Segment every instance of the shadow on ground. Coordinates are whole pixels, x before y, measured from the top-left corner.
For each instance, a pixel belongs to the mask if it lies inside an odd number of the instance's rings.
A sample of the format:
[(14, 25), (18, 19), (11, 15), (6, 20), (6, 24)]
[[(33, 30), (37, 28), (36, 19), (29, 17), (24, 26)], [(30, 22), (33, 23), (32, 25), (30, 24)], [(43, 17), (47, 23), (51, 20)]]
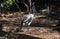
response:
[(28, 35), (20, 34), (18, 38), (19, 39), (43, 39), (41, 38), (40, 38), (29, 36)]

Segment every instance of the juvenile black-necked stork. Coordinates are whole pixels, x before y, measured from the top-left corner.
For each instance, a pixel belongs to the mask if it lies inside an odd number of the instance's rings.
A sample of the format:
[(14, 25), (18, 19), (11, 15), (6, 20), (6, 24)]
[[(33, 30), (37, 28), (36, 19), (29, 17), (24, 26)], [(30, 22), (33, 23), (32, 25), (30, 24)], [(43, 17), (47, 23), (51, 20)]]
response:
[(29, 27), (31, 24), (35, 15), (36, 11), (34, 4), (34, 2), (31, 9), (31, 13), (30, 11), (29, 14), (23, 16), (22, 20), (21, 21), (21, 25), (20, 29), (22, 29), (22, 26), (28, 26), (28, 29), (27, 29), (29, 32)]

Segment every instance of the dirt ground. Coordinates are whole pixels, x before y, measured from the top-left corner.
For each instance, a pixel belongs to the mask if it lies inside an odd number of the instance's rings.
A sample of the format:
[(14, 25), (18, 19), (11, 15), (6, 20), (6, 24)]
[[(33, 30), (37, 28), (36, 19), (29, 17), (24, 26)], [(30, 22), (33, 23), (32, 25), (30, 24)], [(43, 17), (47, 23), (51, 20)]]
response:
[(34, 37), (36, 37), (44, 39), (60, 39), (60, 33), (59, 32), (54, 30), (50, 28), (38, 27), (30, 27), (30, 30), (28, 32), (27, 29), (28, 28), (24, 27), (23, 30), (24, 31), (19, 33), (22, 34), (28, 35)]
[[(57, 31), (52, 29), (52, 28), (40, 27), (30, 27), (30, 29), (31, 30), (27, 31), (27, 27), (23, 27), (22, 31), (23, 29), (23, 32), (18, 32), (18, 34), (27, 35), (28, 36), (40, 38), (45, 39), (60, 39), (60, 32)], [(5, 16), (6, 18), (8, 18), (10, 19), (8, 20), (12, 20), (12, 19), (9, 18), (12, 18), (15, 19), (13, 18), (18, 18), (14, 21), (15, 20), (13, 20), (14, 22), (15, 24), (15, 21), (18, 22), (18, 24), (20, 20), (23, 15), (23, 12), (21, 17), (21, 14), (17, 13), (19, 14), (13, 13), (15, 14), (10, 14), (6, 15), (6, 17), (3, 13), (2, 15), (1, 19), (2, 18)], [(45, 25), (46, 22), (46, 20), (44, 18), (43, 20), (45, 20), (45, 21), (42, 22), (41, 21), (42, 19), (40, 20), (39, 18), (39, 20), (37, 18), (36, 21), (38, 20), (39, 23), (40, 25), (40, 21), (41, 23), (42, 25), (44, 23)], [(24, 39), (25, 36), (23, 36), (23, 38)], [(21, 36), (22, 35), (19, 36), (20, 38)], [(27, 39), (29, 39), (28, 37)], [(13, 17), (13, 15), (14, 15), (14, 16)], [(51, 23), (51, 20), (50, 21)], [(53, 20), (52, 19), (52, 21), (53, 21)], [(35, 21), (34, 20), (34, 22), (35, 22)], [(55, 24), (55, 21), (54, 22)], [(14, 24), (14, 26), (15, 26), (15, 25)], [(4, 39), (5, 39), (5, 38), (4, 37)], [(4, 16), (3, 16), (3, 15), (4, 15)], [(22, 39), (22, 38), (21, 38), (21, 39)]]

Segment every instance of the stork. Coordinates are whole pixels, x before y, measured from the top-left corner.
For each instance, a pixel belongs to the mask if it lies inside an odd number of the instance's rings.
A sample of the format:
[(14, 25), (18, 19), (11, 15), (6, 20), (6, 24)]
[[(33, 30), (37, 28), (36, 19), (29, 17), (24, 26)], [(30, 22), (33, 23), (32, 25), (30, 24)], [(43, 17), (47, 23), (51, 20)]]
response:
[(25, 15), (24, 16), (21, 21), (21, 24), (20, 29), (22, 29), (22, 26), (28, 26), (27, 31), (29, 31), (29, 28), (32, 22), (35, 15), (36, 11), (34, 4), (34, 2), (31, 9), (31, 12), (29, 14)]

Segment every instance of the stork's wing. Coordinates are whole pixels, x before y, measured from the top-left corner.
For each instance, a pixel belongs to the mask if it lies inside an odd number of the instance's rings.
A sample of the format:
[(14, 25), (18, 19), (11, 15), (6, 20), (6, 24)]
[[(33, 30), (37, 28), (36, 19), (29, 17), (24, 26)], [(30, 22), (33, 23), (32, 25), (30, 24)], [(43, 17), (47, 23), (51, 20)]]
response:
[(30, 21), (31, 23), (32, 17), (27, 20), (28, 24)]
[(23, 17), (22, 19), (23, 23), (26, 19), (27, 21), (27, 17)]

